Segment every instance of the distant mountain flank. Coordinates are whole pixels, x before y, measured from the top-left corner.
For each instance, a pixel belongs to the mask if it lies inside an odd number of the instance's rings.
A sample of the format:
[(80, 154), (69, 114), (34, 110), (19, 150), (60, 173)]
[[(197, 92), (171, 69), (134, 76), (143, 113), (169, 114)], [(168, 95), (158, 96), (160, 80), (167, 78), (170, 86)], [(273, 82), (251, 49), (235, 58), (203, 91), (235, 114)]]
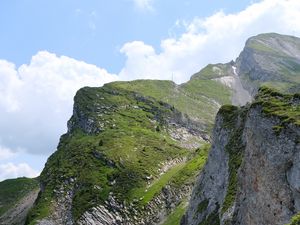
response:
[(23, 178), (19, 178), (15, 179), (11, 179), (0, 182), (0, 225), (17, 225), (24, 224), (25, 220), (26, 220), (27, 214), (34, 203), (40, 190), (39, 187), (39, 183), (37, 179)]
[[(27, 215), (18, 217), (19, 224), (41, 225), (74, 224), (90, 225), (147, 224), (174, 225), (182, 223), (186, 225), (225, 224), (249, 224), (253, 225), (286, 223), (300, 210), (298, 204), (297, 164), (297, 155), (298, 113), (298, 93), (300, 86), (300, 38), (270, 33), (252, 37), (247, 41), (244, 49), (236, 60), (225, 64), (210, 64), (192, 76), (188, 82), (178, 85), (171, 81), (149, 80), (138, 80), (127, 82), (113, 82), (98, 88), (85, 87), (79, 90), (74, 98), (73, 114), (68, 123), (68, 132), (62, 135), (56, 152), (50, 156), (38, 180), (40, 188), (39, 194)], [(7, 215), (29, 192), (12, 200), (17, 204), (8, 204), (3, 207), (1, 200), (5, 194), (0, 191), (0, 224), (10, 224)], [(252, 151), (251, 147), (257, 138), (257, 143), (268, 143), (273, 140), (272, 146), (264, 146), (267, 152), (259, 152), (260, 147)], [(260, 208), (257, 219), (250, 219), (256, 215), (253, 211), (254, 207)], [(288, 167), (289, 181), (282, 180)], [(249, 200), (253, 197), (260, 203), (259, 207)], [(285, 155), (285, 144), (293, 145)], [(279, 196), (279, 190), (283, 191), (288, 197)], [(281, 183), (274, 184), (272, 177)], [(39, 190), (34, 186), (31, 191)], [(270, 191), (270, 187), (274, 187), (274, 192)], [(285, 190), (290, 184), (290, 191)], [(280, 149), (275, 146), (278, 141)], [(255, 186), (249, 185), (253, 181)], [(264, 130), (255, 130), (260, 127)], [(278, 161), (276, 157), (283, 158)]]

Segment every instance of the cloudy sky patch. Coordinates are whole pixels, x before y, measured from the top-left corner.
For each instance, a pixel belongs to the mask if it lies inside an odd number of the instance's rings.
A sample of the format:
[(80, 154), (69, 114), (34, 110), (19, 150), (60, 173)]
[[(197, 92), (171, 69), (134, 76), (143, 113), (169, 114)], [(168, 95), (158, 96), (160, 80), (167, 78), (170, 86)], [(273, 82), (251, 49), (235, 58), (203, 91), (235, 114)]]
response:
[[(42, 4), (36, 0), (13, 3), (0, 3), (0, 26), (3, 30), (0, 41), (0, 180), (20, 176), (36, 176), (41, 171), (48, 156), (55, 151), (60, 137), (66, 130), (66, 124), (72, 113), (73, 98), (77, 90), (84, 86), (101, 86), (106, 83), (117, 80), (150, 79), (173, 79), (177, 83), (185, 82), (193, 74), (209, 63), (227, 62), (236, 58), (242, 49), (248, 37), (261, 33), (272, 32), (300, 36), (300, 1), (294, 0), (232, 1), (205, 1), (195, 0), (176, 2), (170, 0), (158, 1), (145, 0), (97, 1), (76, 4), (69, 0), (58, 9), (59, 1)], [(155, 11), (155, 13), (138, 13), (136, 8), (147, 11)]]

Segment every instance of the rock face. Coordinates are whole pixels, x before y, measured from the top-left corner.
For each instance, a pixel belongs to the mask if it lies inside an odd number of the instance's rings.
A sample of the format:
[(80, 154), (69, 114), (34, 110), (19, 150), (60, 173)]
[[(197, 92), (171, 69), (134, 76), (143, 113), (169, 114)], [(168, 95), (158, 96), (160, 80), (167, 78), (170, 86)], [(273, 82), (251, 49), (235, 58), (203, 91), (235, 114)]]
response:
[(32, 191), (30, 192), (17, 203), (16, 206), (8, 210), (5, 214), (0, 217), (0, 224), (3, 225), (21, 225), (25, 224), (25, 222), (27, 214), (34, 204), (35, 201), (39, 192), (38, 188), (37, 190)]
[(137, 211), (134, 207), (130, 206), (126, 206), (119, 204), (113, 196), (109, 198), (105, 205), (100, 205), (91, 209), (88, 212), (84, 213), (77, 223), (81, 225), (92, 225), (96, 224), (107, 225), (117, 224), (132, 225), (160, 224), (168, 215), (176, 205), (191, 194), (191, 186), (186, 186), (179, 190), (177, 190), (169, 186), (165, 186), (159, 195), (154, 198), (142, 211)]
[(212, 146), (208, 161), (195, 186), (187, 212), (182, 221), (186, 225), (210, 224), (235, 225), (239, 224), (248, 225), (277, 225), (287, 224), (293, 215), (300, 210), (299, 173), (300, 146), (299, 144), (300, 130), (298, 118), (299, 110), (294, 114), (287, 113), (292, 109), (299, 108), (300, 104), (298, 95), (283, 95), (266, 88), (261, 88), (253, 104), (240, 108), (229, 106), (223, 106), (218, 113), (214, 130)]
[(37, 179), (27, 178), (21, 177), (23, 178), (11, 179), (0, 182), (0, 225), (21, 225), (25, 224), (27, 214), (30, 210), (34, 204), (34, 203), (37, 198), (39, 191), (39, 184)]

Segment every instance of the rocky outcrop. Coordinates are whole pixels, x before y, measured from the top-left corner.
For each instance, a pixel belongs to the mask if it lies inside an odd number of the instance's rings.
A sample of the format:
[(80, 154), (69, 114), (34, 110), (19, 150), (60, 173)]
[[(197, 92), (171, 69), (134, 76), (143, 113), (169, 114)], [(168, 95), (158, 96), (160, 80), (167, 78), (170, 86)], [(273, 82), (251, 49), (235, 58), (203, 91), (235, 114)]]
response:
[(73, 182), (69, 182), (67, 186), (66, 184), (67, 182), (61, 185), (59, 189), (54, 189), (53, 191), (55, 195), (55, 200), (52, 201), (52, 211), (53, 213), (47, 217), (40, 220), (37, 220), (36, 224), (39, 225), (62, 225), (60, 224), (69, 225), (73, 225), (74, 223), (72, 215), (72, 200), (74, 192), (72, 187), (74, 180)]
[(100, 205), (95, 207), (84, 213), (77, 223), (81, 225), (92, 225), (96, 224), (103, 225), (145, 225), (158, 224), (166, 218), (172, 211), (183, 199), (188, 198), (191, 193), (192, 186), (185, 186), (180, 189), (175, 189), (169, 186), (163, 188), (162, 192), (158, 195), (145, 206), (141, 209), (137, 209), (134, 203), (129, 204), (123, 203), (119, 203), (113, 195), (110, 196), (104, 205)]
[(34, 203), (37, 198), (39, 191), (39, 189), (37, 189), (30, 192), (17, 203), (14, 207), (9, 210), (3, 215), (0, 218), (0, 225), (21, 225), (25, 224), (25, 222), (27, 214), (32, 207)]
[(299, 142), (300, 128), (293, 115), (280, 111), (277, 104), (285, 104), (282, 110), (287, 111), (300, 106), (298, 95), (286, 96), (267, 89), (262, 89), (253, 104), (242, 108), (238, 108), (231, 106), (223, 106), (218, 113), (214, 130), (212, 148), (206, 165), (198, 180), (193, 192), (188, 210), (181, 223), (187, 225), (210, 224), (235, 225), (239, 224), (248, 225), (278, 225), (287, 224), (295, 213), (300, 212), (299, 171), (300, 147)]

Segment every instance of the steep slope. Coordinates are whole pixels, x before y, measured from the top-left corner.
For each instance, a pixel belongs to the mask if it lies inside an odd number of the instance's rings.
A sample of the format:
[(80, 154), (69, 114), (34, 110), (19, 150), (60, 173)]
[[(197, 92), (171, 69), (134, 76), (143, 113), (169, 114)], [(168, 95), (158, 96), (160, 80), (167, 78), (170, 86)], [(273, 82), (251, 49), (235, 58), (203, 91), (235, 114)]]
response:
[(217, 81), (229, 87), (232, 91), (232, 103), (235, 105), (243, 105), (247, 102), (250, 102), (257, 92), (258, 88), (263, 85), (275, 88), (286, 93), (295, 93), (300, 91), (300, 38), (273, 33), (268, 33), (266, 34), (261, 34), (248, 39), (243, 50), (234, 63), (234, 61), (224, 64), (211, 64), (192, 76), (192, 80), (196, 78), (199, 79), (208, 79)]
[(202, 137), (202, 128), (201, 123), (194, 121), (179, 111), (175, 107), (151, 97), (145, 97), (138, 93), (119, 88), (114, 84), (108, 84), (101, 88), (83, 88), (75, 95), (74, 112), (68, 124), (68, 133), (62, 136), (57, 151), (49, 159), (40, 177), (42, 187), (42, 191), (36, 203), (28, 218), (28, 224), (96, 224), (154, 224), (165, 221), (167, 215), (183, 202), (189, 198), (194, 179), (206, 161), (207, 149), (206, 143)]
[(240, 77), (237, 73), (237, 69), (235, 64), (232, 60), (232, 62), (225, 64), (210, 64), (197, 73), (192, 76), (190, 81), (188, 82), (191, 83), (195, 83), (200, 80), (209, 80), (217, 82), (226, 86), (231, 90), (231, 100), (232, 104), (237, 105), (244, 105), (248, 102), (251, 102), (252, 98), (252, 97), (249, 92), (244, 87), (241, 81)]
[[(128, 82), (116, 82), (105, 85), (101, 88), (82, 88), (75, 96), (73, 116), (68, 123), (68, 133), (62, 136), (57, 150), (49, 159), (41, 175), (41, 193), (28, 217), (27, 224), (137, 224), (178, 224), (181, 216), (185, 211), (195, 178), (204, 165), (208, 152), (207, 143), (211, 141), (210, 134), (213, 127), (215, 116), (220, 106), (225, 104), (244, 105), (252, 100), (260, 85), (277, 86), (284, 92), (294, 92), (298, 90), (298, 51), (300, 42), (298, 38), (275, 34), (264, 34), (250, 38), (237, 60), (226, 64), (209, 65), (191, 77), (190, 81), (180, 85), (167, 81), (140, 80)], [(228, 156), (220, 150), (211, 169), (218, 180), (237, 180), (236, 176), (226, 172), (226, 161), (218, 161)], [(220, 204), (220, 199), (227, 198), (225, 204), (230, 208), (235, 189), (231, 190), (232, 195), (228, 195), (223, 186), (209, 189), (208, 193), (218, 193), (217, 201), (220, 207), (227, 209)], [(235, 121), (234, 133), (238, 134), (244, 129), (243, 116), (235, 107), (226, 107), (220, 111), (233, 110), (239, 120)], [(215, 207), (207, 223), (211, 223), (219, 212)], [(201, 211), (206, 209), (209, 202), (205, 199), (199, 207)], [(230, 139), (230, 130), (223, 129), (224, 135)], [(235, 169), (240, 166), (238, 160), (233, 165)], [(233, 152), (236, 157), (240, 157), (239, 152)], [(238, 145), (233, 138), (231, 144)], [(221, 140), (219, 145), (226, 145)], [(276, 128), (280, 132), (282, 126)]]
[(25, 223), (26, 217), (28, 212), (32, 206), (37, 197), (39, 190), (39, 185), (37, 179), (22, 178), (14, 179), (7, 180), (0, 182), (0, 225), (20, 225)]
[(248, 91), (255, 94), (260, 85), (265, 85), (276, 88), (283, 92), (299, 92), (300, 88), (300, 38), (273, 33), (269, 34), (261, 34), (251, 38), (247, 41), (244, 49), (236, 61), (237, 72), (238, 72), (244, 85)]
[[(229, 87), (213, 79), (199, 78), (178, 86), (170, 81), (139, 80), (128, 82), (116, 82), (105, 85), (101, 88), (84, 88), (75, 96), (74, 113), (68, 124), (69, 130), (67, 134), (62, 136), (57, 152), (50, 157), (41, 176), (43, 190), (36, 206), (29, 216), (28, 224), (41, 224), (55, 222), (70, 224), (76, 223), (87, 224), (100, 220), (104, 224), (130, 223), (135, 224), (156, 224), (162, 222), (168, 223), (176, 218), (178, 224), (190, 197), (193, 180), (202, 167), (208, 154), (206, 145), (209, 141), (215, 115), (221, 105), (231, 103), (233, 92)], [(180, 212), (180, 216), (172, 214), (168, 219), (168, 215), (173, 212)], [(140, 213), (142, 209), (148, 209), (147, 215)], [(80, 171), (75, 167), (86, 168)]]
[(277, 225), (287, 224), (293, 215), (300, 211), (300, 172), (300, 147), (299, 143), (300, 133), (300, 94), (288, 95), (281, 94), (263, 86), (252, 104), (241, 108), (227, 105), (222, 107), (217, 115), (213, 135), (213, 141), (207, 164), (199, 177), (193, 192), (190, 204), (182, 223), (190, 225), (219, 224), (268, 225)]

